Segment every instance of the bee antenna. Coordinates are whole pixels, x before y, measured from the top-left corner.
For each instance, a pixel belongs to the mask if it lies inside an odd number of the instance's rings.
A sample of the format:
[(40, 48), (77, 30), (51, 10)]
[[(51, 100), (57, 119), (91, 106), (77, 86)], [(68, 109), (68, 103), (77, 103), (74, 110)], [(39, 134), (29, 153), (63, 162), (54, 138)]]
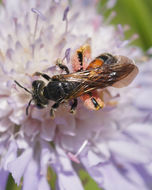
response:
[(28, 111), (32, 101), (33, 101), (33, 97), (29, 102), (26, 108), (26, 115), (28, 115)]
[(24, 89), (26, 91), (32, 95), (32, 92), (28, 90), (28, 89), (24, 87), (15, 80), (14, 81), (19, 87)]

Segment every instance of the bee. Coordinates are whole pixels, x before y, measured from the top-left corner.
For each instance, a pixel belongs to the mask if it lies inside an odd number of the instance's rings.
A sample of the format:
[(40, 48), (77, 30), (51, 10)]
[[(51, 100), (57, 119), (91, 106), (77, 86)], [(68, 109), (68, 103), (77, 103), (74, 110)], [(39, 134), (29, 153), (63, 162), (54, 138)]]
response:
[[(46, 84), (43, 80), (34, 80), (32, 83), (32, 89), (31, 91), (24, 87), (15, 80), (15, 83), (26, 91), (31, 94), (31, 99), (28, 104), (26, 108), (26, 113), (28, 116), (28, 110), (30, 106), (32, 101), (33, 101), (37, 108), (41, 109), (47, 107), (50, 101), (55, 101), (50, 110), (50, 116), (54, 118), (54, 111), (58, 108), (60, 104), (70, 101), (72, 101), (70, 112), (73, 113), (76, 108), (78, 103), (77, 98), (82, 96), (85, 100), (85, 97), (89, 97), (96, 111), (104, 106), (94, 96), (94, 92), (99, 89), (104, 89), (110, 86), (118, 88), (124, 87), (129, 85), (138, 73), (138, 69), (133, 60), (132, 60), (125, 56), (119, 55), (113, 55), (109, 53), (103, 53), (97, 57), (87, 66), (85, 70), (80, 69), (75, 72), (70, 73), (68, 67), (63, 64), (59, 61), (57, 65), (60, 69), (65, 70), (66, 74), (55, 75), (51, 77), (44, 73), (38, 72), (34, 73), (35, 76), (40, 76), (44, 78), (47, 82)], [(82, 59), (83, 55), (83, 50), (78, 52), (79, 53), (78, 57), (81, 64), (84, 64)]]

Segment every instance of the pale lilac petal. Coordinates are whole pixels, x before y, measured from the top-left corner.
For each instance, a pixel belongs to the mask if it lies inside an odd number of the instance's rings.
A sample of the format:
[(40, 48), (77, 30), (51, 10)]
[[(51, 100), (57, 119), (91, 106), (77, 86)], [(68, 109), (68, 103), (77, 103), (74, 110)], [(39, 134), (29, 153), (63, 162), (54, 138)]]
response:
[(58, 175), (57, 184), (59, 188), (59, 190), (70, 190), (68, 189), (77, 190), (84, 190), (82, 184), (81, 184), (79, 179), (77, 175), (73, 172), (69, 172), (68, 174), (68, 172), (62, 173), (60, 172)]
[(40, 122), (38, 120), (32, 119), (27, 119), (29, 120), (25, 121), (24, 126), (23, 124), (25, 131), (26, 135), (29, 136), (35, 136), (39, 133), (40, 127)]
[(88, 156), (87, 154), (88, 158), (88, 167), (90, 167), (95, 166), (99, 164), (103, 161), (104, 161), (106, 160), (102, 159), (102, 155), (99, 154), (99, 155), (92, 152), (93, 151), (88, 151)]
[(151, 99), (152, 89), (151, 88), (147, 89), (147, 90), (142, 92), (139, 97), (138, 95), (134, 101), (134, 105), (141, 109), (147, 109), (152, 110), (152, 101), (148, 101)]
[(28, 164), (31, 159), (32, 155), (32, 149), (28, 148), (30, 149), (28, 149), (21, 154), (21, 156), (20, 156), (10, 163), (8, 165), (8, 170), (11, 172), (14, 179), (17, 184), (18, 185), (19, 185), (21, 178), (23, 175)]
[(3, 118), (0, 122), (0, 132), (4, 132), (5, 131), (11, 126), (11, 122), (6, 118)]
[(139, 124), (133, 124), (128, 127), (125, 131), (125, 134), (129, 136), (130, 136), (130, 138), (138, 143), (144, 147), (151, 149), (152, 149), (152, 144), (150, 143), (148, 142), (150, 142), (152, 138), (152, 134), (151, 125), (150, 123), (142, 123), (144, 124), (140, 123), (141, 124), (137, 123)]
[(83, 187), (81, 183), (79, 178), (73, 168), (71, 164), (71, 162), (68, 157), (64, 152), (63, 150), (58, 147), (57, 148), (57, 152), (58, 156), (59, 156), (57, 161), (55, 165), (54, 164), (54, 169), (58, 177), (57, 181), (57, 185), (60, 190), (67, 190), (71, 189), (76, 190), (83, 190)]
[(9, 173), (9, 172), (2, 169), (0, 171), (0, 190), (6, 190), (6, 186)]
[(42, 143), (41, 141), (41, 146), (42, 150), (41, 153), (40, 166), (41, 174), (46, 175), (47, 175), (47, 168), (50, 162), (52, 162), (52, 161), (54, 158), (54, 153), (53, 151), (48, 144), (43, 141)]
[(17, 154), (17, 147), (18, 149), (17, 144), (15, 141), (12, 141), (9, 146), (8, 150), (6, 154), (3, 158), (2, 160), (2, 164), (5, 170), (8, 170), (8, 167), (9, 163), (10, 163), (15, 160), (16, 160)]
[(85, 140), (89, 138), (88, 134), (90, 133), (86, 132), (85, 134), (86, 129), (85, 131), (85, 128), (81, 127), (83, 125), (79, 125), (80, 128), (78, 129), (77, 127), (75, 130), (75, 136), (62, 135), (60, 140), (61, 140), (63, 147), (68, 150), (74, 152), (78, 151), (78, 150), (82, 145)]
[(112, 141), (109, 143), (109, 147), (112, 153), (117, 155), (118, 156), (124, 157), (128, 160), (135, 163), (147, 163), (151, 161), (152, 160), (152, 156), (150, 151), (146, 148), (138, 145), (138, 144), (131, 142), (127, 141), (129, 142), (118, 140), (116, 141)]
[(64, 135), (74, 136), (75, 134), (76, 123), (74, 117), (70, 116), (72, 115), (67, 113), (68, 115), (67, 114), (66, 118), (61, 115), (60, 116), (55, 118), (55, 121), (58, 126), (59, 124), (59, 126), (61, 133), (66, 134)]
[(99, 162), (97, 165), (93, 166), (88, 166), (90, 165), (87, 155), (86, 157), (85, 155), (81, 157), (81, 161), (84, 167), (91, 177), (96, 181), (99, 186), (99, 187), (103, 187), (103, 182), (104, 178), (103, 177), (101, 167)]
[(30, 159), (30, 163), (29, 161), (28, 164), (25, 169), (27, 170), (24, 171), (23, 186), (23, 190), (38, 190), (39, 184), (38, 186), (40, 179), (40, 175), (38, 171), (39, 171), (39, 168), (37, 162), (32, 159), (34, 158)]
[(42, 123), (41, 128), (41, 138), (47, 141), (52, 141), (54, 137), (56, 126), (56, 124), (53, 120), (49, 119), (51, 120), (47, 120)]
[[(103, 188), (110, 190), (116, 189), (119, 190), (125, 189), (124, 188), (128, 190), (147, 189), (144, 183), (143, 184), (143, 180), (136, 171), (132, 171), (132, 168), (127, 167), (123, 169), (122, 167), (122, 174), (112, 163), (110, 164), (109, 162), (109, 164), (101, 166), (101, 168), (103, 175), (104, 179)], [(123, 171), (128, 177), (124, 178)], [(120, 168), (121, 170), (121, 166), (120, 164)], [(111, 180), (108, 179), (112, 179), (112, 183)], [(130, 178), (129, 176), (130, 174)]]
[(1, 104), (0, 109), (0, 118), (4, 117), (11, 112), (12, 109), (11, 108), (8, 104), (7, 99), (3, 98), (1, 98), (0, 101), (0, 106)]
[(36, 190), (44, 190), (42, 189), (47, 190), (51, 190), (51, 189), (47, 181), (46, 176), (42, 177), (41, 178), (38, 185), (38, 189)]
[(24, 121), (25, 115), (25, 111), (22, 109), (17, 109), (14, 111), (13, 112), (9, 117), (9, 118), (11, 121), (12, 122), (17, 124), (20, 125), (20, 123), (23, 119)]
[(151, 182), (152, 176), (152, 167), (151, 166), (152, 164), (148, 164), (146, 168), (144, 165), (135, 165), (133, 166), (141, 177), (143, 178), (145, 185), (146, 187), (147, 185), (147, 189), (151, 189), (152, 187), (152, 180)]

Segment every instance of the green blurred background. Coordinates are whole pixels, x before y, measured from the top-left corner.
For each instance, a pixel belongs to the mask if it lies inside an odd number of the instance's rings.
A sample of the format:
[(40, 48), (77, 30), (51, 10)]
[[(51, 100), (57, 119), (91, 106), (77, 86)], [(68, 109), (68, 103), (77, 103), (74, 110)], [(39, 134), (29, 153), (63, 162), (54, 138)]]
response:
[[(103, 8), (107, 0), (100, 0), (98, 7), (98, 11), (105, 14), (104, 15), (107, 19), (108, 17), (113, 10), (117, 13), (114, 19), (112, 20), (112, 24), (116, 25), (118, 24), (127, 25), (125, 24), (130, 25), (130, 29), (126, 34), (126, 38), (130, 38), (133, 34), (138, 34), (139, 38), (133, 42), (134, 44), (139, 46), (145, 51), (149, 49), (152, 45), (152, 0), (117, 0), (115, 7), (107, 11), (103, 10)], [(87, 173), (82, 170), (79, 173), (82, 182), (84, 186), (85, 190), (98, 190), (100, 189), (95, 182), (91, 179)], [(21, 186), (17, 188), (11, 176), (9, 176), (9, 178), (6, 190), (20, 190)], [(57, 180), (55, 174), (51, 171), (50, 175), (53, 176), (53, 181)], [(53, 183), (51, 183), (51, 186), (53, 190), (55, 190), (55, 187)]]
[[(116, 12), (116, 16), (112, 21), (113, 24), (119, 24), (119, 23), (123, 25), (127, 24), (130, 25), (130, 30), (127, 32), (126, 37), (128, 38), (132, 36), (132, 35), (136, 33), (140, 36), (139, 37), (134, 43), (134, 44), (139, 46), (143, 48), (144, 52), (152, 46), (152, 0), (117, 0), (116, 6), (112, 9), (108, 11), (104, 14), (106, 18), (112, 11), (115, 11)], [(99, 4), (98, 8), (100, 12), (103, 11), (102, 8), (106, 0), (101, 0)]]

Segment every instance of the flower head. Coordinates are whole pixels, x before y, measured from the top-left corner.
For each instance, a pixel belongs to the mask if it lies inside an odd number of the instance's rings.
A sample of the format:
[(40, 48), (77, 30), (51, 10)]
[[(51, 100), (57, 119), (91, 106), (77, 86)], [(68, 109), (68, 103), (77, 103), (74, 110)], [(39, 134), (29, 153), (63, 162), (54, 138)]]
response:
[[(75, 7), (77, 1), (72, 1), (70, 6), (67, 1), (43, 1), (30, 0), (30, 1), (6, 0), (1, 7), (0, 23), (1, 27), (0, 36), (0, 64), (1, 72), (0, 79), (1, 83), (0, 90), (0, 136), (1, 134), (0, 145), (0, 164), (1, 170), (0, 175), (6, 176), (1, 186), (4, 187), (8, 172), (11, 172), (15, 182), (19, 185), (23, 176), (23, 189), (49, 189), (47, 178), (48, 167), (51, 167), (55, 172), (57, 176), (57, 189), (83, 189), (82, 185), (77, 173), (72, 164), (72, 160), (82, 165), (102, 188), (112, 189), (112, 184), (121, 179), (126, 186), (138, 189), (141, 184), (146, 190), (146, 179), (142, 176), (138, 174), (140, 168), (149, 174), (144, 164), (150, 162), (151, 154), (149, 141), (151, 137), (150, 127), (151, 109), (150, 104), (142, 104), (141, 98), (143, 93), (147, 92), (148, 79), (144, 72), (151, 72), (151, 70), (143, 66), (146, 71), (142, 72), (145, 79), (143, 84), (139, 76), (134, 85), (129, 88), (116, 90), (109, 88), (104, 96), (108, 97), (107, 106), (102, 110), (97, 112), (86, 109), (80, 100), (76, 115), (72, 115), (67, 111), (68, 105), (64, 104), (57, 110), (55, 119), (53, 120), (49, 117), (49, 112), (51, 105), (44, 109), (38, 110), (33, 103), (30, 107), (28, 117), (25, 112), (25, 110), (32, 95), (15, 85), (14, 80), (16, 80), (30, 91), (32, 82), (35, 78), (32, 73), (39, 72), (47, 73), (50, 77), (61, 72), (54, 64), (58, 58), (62, 59), (71, 72), (72, 70), (71, 58), (77, 48), (86, 43), (91, 43), (92, 53), (92, 57), (96, 57), (102, 52), (106, 52), (125, 55), (135, 59), (141, 55), (141, 51), (137, 48), (128, 45), (130, 41), (123, 41), (123, 33), (126, 28), (119, 25), (117, 29), (106, 24), (101, 16), (97, 15), (92, 7), (95, 1), (84, 1)], [(119, 181), (115, 188), (121, 187)], [(118, 178), (114, 181), (110, 175)], [(135, 97), (140, 93), (140, 98)], [(131, 176), (136, 176), (135, 181)], [(144, 141), (142, 135), (146, 137)], [(135, 155), (131, 154), (135, 150)], [(83, 5), (83, 11), (80, 10)]]

